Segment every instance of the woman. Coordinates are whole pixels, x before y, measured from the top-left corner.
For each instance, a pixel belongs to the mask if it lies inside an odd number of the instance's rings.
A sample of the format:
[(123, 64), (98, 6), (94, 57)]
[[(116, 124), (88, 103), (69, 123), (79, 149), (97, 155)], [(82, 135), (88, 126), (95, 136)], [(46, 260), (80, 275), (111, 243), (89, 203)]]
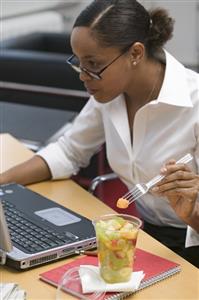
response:
[(168, 163), (166, 169), (166, 178), (157, 186), (159, 194), (149, 193), (135, 203), (145, 223), (144, 227), (147, 232), (193, 263), (198, 264), (198, 256), (197, 247), (185, 248), (186, 231), (188, 219), (180, 218), (177, 202), (188, 197), (193, 204), (198, 196), (199, 184), (198, 172), (199, 168), (199, 78), (197, 74), (185, 68), (167, 52), (163, 48), (164, 44), (171, 38), (173, 29), (173, 21), (162, 8), (148, 13), (138, 1), (128, 0), (96, 0), (89, 5), (78, 17), (74, 25), (71, 37), (71, 43), (74, 54), (67, 62), (80, 74), (80, 78), (91, 95), (90, 99), (76, 119), (71, 129), (55, 143), (51, 144), (41, 151), (31, 160), (10, 170), (2, 175), (1, 182), (15, 181), (24, 184), (45, 180), (51, 178), (56, 179), (70, 176), (78, 172), (79, 168), (86, 166), (92, 156), (105, 141), (106, 143), (107, 158), (112, 168), (129, 188), (138, 182), (146, 182), (159, 173), (162, 164), (172, 158), (178, 159), (189, 152), (195, 157), (192, 163), (189, 167), (182, 164)]

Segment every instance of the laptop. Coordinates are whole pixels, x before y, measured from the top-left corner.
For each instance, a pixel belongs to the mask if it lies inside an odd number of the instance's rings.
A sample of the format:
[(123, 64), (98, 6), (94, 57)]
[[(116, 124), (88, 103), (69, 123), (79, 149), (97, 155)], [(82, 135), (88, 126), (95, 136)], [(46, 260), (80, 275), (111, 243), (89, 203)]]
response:
[(17, 269), (22, 270), (60, 259), (79, 252), (79, 251), (96, 247), (96, 240), (94, 227), (91, 221), (83, 216), (74, 212), (39, 194), (21, 185), (14, 183), (9, 184), (0, 185), (0, 197), (9, 231), (13, 248), (11, 251), (6, 253), (6, 264)]

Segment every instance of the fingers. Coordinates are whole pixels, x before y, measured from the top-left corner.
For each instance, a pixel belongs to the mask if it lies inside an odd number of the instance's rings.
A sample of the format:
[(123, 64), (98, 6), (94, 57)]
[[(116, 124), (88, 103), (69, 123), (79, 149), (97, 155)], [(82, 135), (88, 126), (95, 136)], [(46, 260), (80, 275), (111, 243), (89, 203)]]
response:
[(161, 173), (165, 176), (152, 190), (152, 192), (160, 194), (170, 191), (176, 190), (176, 192), (182, 192), (182, 189), (190, 189), (194, 187), (197, 184), (198, 180), (196, 180), (196, 174), (194, 174), (186, 164), (176, 164), (175, 160), (171, 158), (161, 169)]
[(177, 162), (173, 159), (170, 160), (164, 165), (163, 166), (160, 170), (160, 173), (164, 175), (167, 171), (167, 165), (171, 165), (176, 163)]
[(184, 164), (177, 163), (177, 165), (175, 160), (172, 159), (167, 162), (162, 167), (160, 171), (164, 178), (150, 191), (158, 196), (162, 196), (167, 198), (171, 206), (179, 217), (183, 220), (186, 220), (187, 216), (190, 216), (194, 208), (195, 202), (197, 198), (199, 190), (199, 175), (194, 174), (190, 169), (188, 165)]
[(156, 186), (156, 190), (154, 191), (161, 193), (175, 189), (179, 191), (179, 190), (184, 188), (188, 189), (189, 188), (193, 188), (195, 184), (195, 180), (191, 173), (190, 176), (192, 177), (188, 178), (189, 177), (185, 178), (187, 180), (176, 179), (172, 179), (172, 176), (167, 177), (170, 179), (164, 179), (167, 181), (162, 181), (162, 183), (160, 183)]
[(180, 184), (176, 185), (175, 182), (169, 183), (170, 184), (165, 184), (161, 186), (155, 187), (152, 189), (152, 193), (156, 194), (158, 196), (170, 198), (174, 198), (177, 196), (181, 196), (185, 197), (185, 195), (187, 199), (191, 198), (195, 199), (197, 197), (198, 191), (198, 190), (195, 184), (195, 182), (192, 181), (188, 182), (184, 182)]
[(194, 173), (186, 171), (180, 170), (179, 170), (175, 172), (165, 176), (157, 185), (158, 186), (162, 186), (160, 185), (170, 183), (174, 181), (176, 186), (182, 186), (180, 185), (186, 182), (187, 181), (195, 180), (196, 176)]
[(167, 176), (168, 175), (178, 171), (184, 171), (191, 172), (190, 168), (187, 165), (183, 164), (177, 164), (173, 161), (169, 161), (171, 162), (166, 163), (164, 167), (162, 167), (160, 171), (161, 173), (162, 174)]
[(197, 195), (197, 191), (198, 192), (196, 188), (193, 184), (191, 185), (185, 184), (181, 186), (170, 185), (169, 184), (167, 185), (162, 185), (161, 187), (157, 187), (154, 192), (160, 196), (166, 196), (168, 197), (173, 196), (188, 195), (190, 196)]
[(157, 185), (157, 186), (161, 186), (163, 184), (170, 182), (176, 181), (176, 186), (184, 182), (180, 182), (178, 181), (183, 181), (190, 180), (194, 179), (196, 175), (194, 174), (186, 164), (177, 164), (176, 165), (175, 160), (171, 159), (173, 160), (169, 160), (160, 170), (161, 174), (165, 176), (163, 180), (160, 181)]

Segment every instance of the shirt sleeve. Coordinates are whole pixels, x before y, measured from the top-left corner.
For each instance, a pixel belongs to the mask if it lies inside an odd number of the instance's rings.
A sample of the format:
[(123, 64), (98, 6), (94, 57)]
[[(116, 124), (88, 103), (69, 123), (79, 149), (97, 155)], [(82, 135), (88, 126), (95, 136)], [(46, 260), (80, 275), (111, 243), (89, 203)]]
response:
[(104, 129), (103, 125), (102, 116), (99, 106), (95, 100), (91, 97), (78, 116), (77, 116), (72, 125), (65, 133), (62, 137), (59, 138), (57, 142), (49, 144), (48, 146), (40, 150), (37, 154), (43, 158), (49, 166), (53, 179), (67, 178), (74, 174), (78, 174), (77, 173), (81, 167), (86, 167), (89, 163), (91, 156), (99, 150), (105, 139), (104, 134)]
[[(199, 246), (199, 233), (195, 230), (189, 226), (187, 228), (186, 240), (185, 243), (185, 247), (198, 246)], [(199, 173), (199, 118), (198, 121), (196, 124), (195, 130), (196, 142), (195, 157), (197, 166), (197, 170), (196, 171), (198, 175)], [(197, 114), (199, 117), (199, 105), (197, 109), (198, 114)], [(199, 201), (199, 192), (198, 195), (197, 201)], [(199, 80), (198, 81), (199, 83)]]
[[(199, 174), (199, 101), (198, 99), (198, 104), (196, 108), (196, 121), (197, 119), (195, 126), (195, 135), (196, 141), (195, 156), (197, 167), (197, 174)], [(199, 75), (198, 77), (198, 88), (199, 86)], [(198, 90), (198, 96), (199, 94), (199, 88)]]

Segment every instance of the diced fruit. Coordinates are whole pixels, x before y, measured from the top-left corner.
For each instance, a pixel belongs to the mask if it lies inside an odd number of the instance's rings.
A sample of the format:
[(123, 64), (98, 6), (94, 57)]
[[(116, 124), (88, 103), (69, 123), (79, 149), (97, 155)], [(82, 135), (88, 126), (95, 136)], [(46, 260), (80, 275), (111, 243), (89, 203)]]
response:
[(131, 275), (132, 271), (132, 268), (127, 267), (125, 268), (124, 268), (121, 270), (120, 271), (121, 276), (124, 278), (130, 275)]
[(124, 250), (126, 245), (126, 241), (125, 240), (120, 238), (118, 241), (118, 246), (119, 248)]
[(133, 230), (134, 231), (121, 231), (121, 236), (126, 239), (133, 240), (135, 240), (137, 236), (137, 231)]
[(138, 230), (131, 222), (119, 216), (117, 216), (110, 219), (97, 222), (96, 227), (96, 232), (98, 244), (98, 248), (100, 267), (100, 273), (103, 279), (107, 282), (113, 283), (116, 282), (123, 282), (129, 280), (132, 272), (132, 266)]
[(121, 259), (125, 257), (126, 255), (124, 251), (115, 251), (115, 254), (117, 258)]
[(116, 205), (118, 208), (124, 209), (128, 208), (129, 204), (129, 201), (127, 199), (123, 198), (119, 198)]
[(123, 226), (128, 222), (124, 219), (124, 218), (116, 216), (115, 218), (120, 225)]

